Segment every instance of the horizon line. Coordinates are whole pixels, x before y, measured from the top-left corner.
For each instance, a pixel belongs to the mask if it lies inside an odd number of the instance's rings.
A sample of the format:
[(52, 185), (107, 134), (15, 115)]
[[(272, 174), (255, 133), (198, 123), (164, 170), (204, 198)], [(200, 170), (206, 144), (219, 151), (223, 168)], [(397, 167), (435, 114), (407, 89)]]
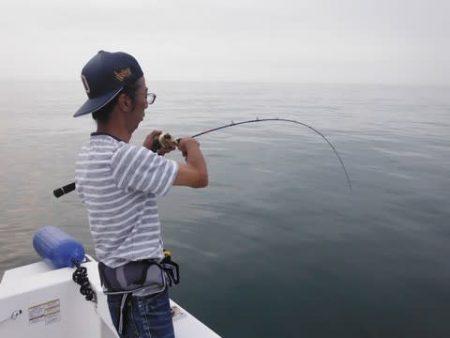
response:
[[(375, 81), (371, 82), (367, 81), (350, 81), (346, 82), (340, 81), (297, 81), (287, 80), (283, 81), (277, 80), (272, 81), (262, 80), (244, 80), (206, 79), (202, 80), (172, 79), (153, 79), (149, 82), (164, 83), (211, 83), (224, 84), (228, 83), (233, 84), (270, 84), (315, 85), (356, 85), (379, 86), (424, 86), (431, 87), (429, 86), (442, 87), (449, 87), (450, 83), (430, 82), (389, 82)], [(33, 78), (29, 79), (21, 78), (0, 77), (0, 82), (4, 83), (13, 81), (14, 82), (82, 82), (78, 79), (60, 78), (47, 78), (43, 79)]]

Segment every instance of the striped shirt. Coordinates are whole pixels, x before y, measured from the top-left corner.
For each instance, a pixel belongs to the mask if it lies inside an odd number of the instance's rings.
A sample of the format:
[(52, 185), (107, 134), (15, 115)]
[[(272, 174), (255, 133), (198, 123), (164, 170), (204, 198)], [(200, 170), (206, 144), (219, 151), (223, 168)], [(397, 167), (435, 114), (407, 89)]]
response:
[(77, 192), (83, 203), (87, 208), (90, 227), (97, 258), (108, 266), (113, 268), (124, 264), (128, 262), (143, 259), (163, 259), (163, 246), (156, 197), (165, 195), (173, 184), (178, 170), (177, 162), (165, 158), (156, 154), (144, 147), (131, 145), (107, 134), (93, 133), (88, 144), (82, 148), (76, 164), (75, 179)]

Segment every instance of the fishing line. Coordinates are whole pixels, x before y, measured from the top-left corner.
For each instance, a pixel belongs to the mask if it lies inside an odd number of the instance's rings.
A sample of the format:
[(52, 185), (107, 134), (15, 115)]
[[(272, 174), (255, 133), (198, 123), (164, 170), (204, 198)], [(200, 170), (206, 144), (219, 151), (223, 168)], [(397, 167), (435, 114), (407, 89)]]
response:
[[(350, 179), (344, 163), (337, 150), (333, 144), (329, 141), (325, 135), (316, 129), (309, 125), (305, 123), (296, 120), (283, 118), (257, 118), (255, 119), (237, 122), (232, 122), (226, 125), (221, 126), (209, 129), (196, 134), (190, 137), (195, 138), (210, 133), (224, 129), (240, 125), (253, 123), (264, 122), (276, 121), (292, 123), (300, 125), (308, 128), (323, 138), (331, 148), (336, 156), (344, 172), (349, 190), (352, 191), (352, 187)], [(73, 182), (53, 191), (54, 196), (57, 198), (61, 197), (63, 195), (75, 190), (75, 183)]]

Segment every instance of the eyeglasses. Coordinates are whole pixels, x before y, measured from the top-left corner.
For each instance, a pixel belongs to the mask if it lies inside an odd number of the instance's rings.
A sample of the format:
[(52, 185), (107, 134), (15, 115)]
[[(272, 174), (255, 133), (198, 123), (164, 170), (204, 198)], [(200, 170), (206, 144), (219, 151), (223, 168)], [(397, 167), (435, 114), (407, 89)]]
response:
[(146, 95), (147, 101), (149, 105), (153, 104), (156, 99), (156, 94), (152, 93), (147, 93)]

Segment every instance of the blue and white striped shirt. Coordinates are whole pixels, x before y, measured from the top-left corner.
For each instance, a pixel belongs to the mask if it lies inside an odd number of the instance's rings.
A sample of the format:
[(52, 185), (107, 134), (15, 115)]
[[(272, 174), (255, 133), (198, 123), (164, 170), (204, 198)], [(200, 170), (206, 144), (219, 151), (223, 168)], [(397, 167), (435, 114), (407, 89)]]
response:
[(106, 134), (93, 133), (88, 144), (81, 149), (76, 165), (75, 180), (77, 192), (83, 203), (87, 208), (91, 232), (94, 243), (97, 258), (108, 266), (113, 268), (124, 264), (128, 262), (143, 259), (163, 259), (163, 246), (156, 197), (165, 195), (173, 184), (178, 170), (177, 162), (165, 158), (156, 154), (144, 147), (131, 145)]

